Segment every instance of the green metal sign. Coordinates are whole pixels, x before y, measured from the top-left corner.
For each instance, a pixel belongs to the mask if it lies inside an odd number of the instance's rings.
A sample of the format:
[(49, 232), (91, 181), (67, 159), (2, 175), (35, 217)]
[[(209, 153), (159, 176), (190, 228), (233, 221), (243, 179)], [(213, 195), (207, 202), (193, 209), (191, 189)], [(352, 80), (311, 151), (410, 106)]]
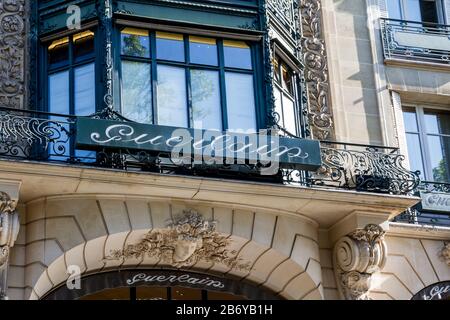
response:
[(95, 150), (101, 148), (116, 150), (120, 149), (141, 150), (163, 154), (169, 157), (173, 163), (185, 164), (190, 162), (219, 165), (224, 164), (258, 164), (277, 166), (283, 168), (289, 168), (307, 170), (316, 170), (321, 166), (320, 145), (318, 141), (313, 140), (282, 137), (275, 135), (269, 135), (264, 131), (257, 133), (240, 133), (192, 129), (127, 122), (86, 118), (78, 118), (77, 123), (76, 146), (80, 149), (88, 149)]

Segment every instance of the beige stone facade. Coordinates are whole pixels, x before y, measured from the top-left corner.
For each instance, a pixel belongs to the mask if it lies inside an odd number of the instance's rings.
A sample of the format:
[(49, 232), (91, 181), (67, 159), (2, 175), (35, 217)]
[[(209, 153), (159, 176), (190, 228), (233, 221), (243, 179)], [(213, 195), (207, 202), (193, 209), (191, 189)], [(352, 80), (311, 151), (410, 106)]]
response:
[[(69, 266), (79, 266), (81, 277), (122, 270), (158, 270), (190, 272), (230, 279), (268, 292), (276, 298), (294, 300), (384, 299), (408, 300), (428, 286), (450, 280), (448, 249), (450, 226), (430, 226), (426, 224), (393, 222), (394, 218), (421, 201), (415, 194), (400, 195), (314, 186), (291, 186), (249, 181), (104, 169), (74, 164), (58, 164), (33, 161), (20, 161), (0, 158), (0, 189), (7, 197), (0, 199), (1, 230), (0, 247), (10, 250), (4, 265), (0, 255), (0, 277), (5, 274), (8, 299), (42, 299), (65, 286), (70, 276)], [(328, 104), (333, 123), (329, 137), (340, 142), (398, 147), (403, 154), (408, 154), (400, 108), (406, 104), (430, 104), (450, 108), (450, 64), (426, 65), (412, 61), (384, 61), (380, 19), (387, 16), (384, 0), (301, 0), (299, 4), (317, 3), (320, 11), (322, 35), (326, 48)], [(226, 251), (232, 260), (247, 266), (241, 269), (224, 261), (213, 260), (196, 246), (190, 254), (199, 254), (199, 259), (188, 265), (178, 266), (171, 257), (147, 255), (108, 259), (116, 250), (125, 250), (140, 243), (148, 234), (164, 234), (185, 212), (195, 212), (201, 219), (215, 223), (214, 236), (226, 240)], [(7, 81), (13, 88), (0, 85), (0, 102), (3, 106), (26, 109), (26, 95), (22, 87), (27, 80), (22, 45), (10, 49), (21, 58), (4, 75), (0, 69), (1, 81)], [(5, 59), (4, 34), (13, 34), (23, 41), (26, 29), (22, 29), (28, 1), (0, 1), (0, 22), (5, 22), (8, 17), (22, 21), (15, 30), (0, 29), (0, 67)], [(6, 221), (14, 215), (20, 216), (18, 235)], [(3, 241), (4, 233), (9, 230), (8, 241)], [(207, 236), (197, 236), (197, 240), (206, 241)], [(444, 2), (450, 14), (450, 0)]]

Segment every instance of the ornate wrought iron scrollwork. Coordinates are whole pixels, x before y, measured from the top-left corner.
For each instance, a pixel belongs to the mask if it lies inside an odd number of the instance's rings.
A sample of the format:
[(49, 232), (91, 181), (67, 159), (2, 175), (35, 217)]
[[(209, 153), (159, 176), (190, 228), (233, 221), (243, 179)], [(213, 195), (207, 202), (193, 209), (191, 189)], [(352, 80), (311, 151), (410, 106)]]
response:
[(68, 144), (72, 134), (70, 123), (62, 121), (29, 117), (8, 113), (0, 111), (0, 155), (5, 156), (29, 158), (33, 155), (38, 158), (51, 155), (62, 156), (67, 153)]
[(406, 194), (411, 192), (418, 186), (419, 182), (418, 174), (405, 169), (402, 164), (405, 158), (404, 156), (396, 153), (382, 152), (376, 149), (368, 147), (363, 151), (348, 150), (328, 147), (321, 147), (321, 153), (323, 165), (318, 171), (309, 178), (312, 185), (330, 185), (363, 191), (369, 191), (382, 192), (394, 194)]

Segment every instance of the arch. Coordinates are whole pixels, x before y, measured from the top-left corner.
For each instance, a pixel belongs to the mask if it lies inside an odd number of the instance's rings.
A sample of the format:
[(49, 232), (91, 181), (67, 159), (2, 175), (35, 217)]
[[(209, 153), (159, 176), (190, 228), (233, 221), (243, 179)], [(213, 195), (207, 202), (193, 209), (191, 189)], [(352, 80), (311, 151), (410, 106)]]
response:
[(122, 270), (160, 270), (203, 274), (236, 282), (242, 282), (244, 287), (257, 287), (266, 292), (270, 292), (274, 297), (282, 299), (323, 299), (321, 284), (316, 283), (306, 270), (290, 258), (281, 254), (274, 249), (240, 237), (228, 236), (232, 249), (238, 253), (237, 257), (251, 266), (249, 270), (240, 270), (231, 268), (221, 263), (212, 263), (200, 260), (192, 266), (181, 268), (174, 268), (156, 257), (150, 257), (146, 255), (140, 258), (105, 260), (105, 254), (118, 247), (123, 248), (133, 239), (141, 237), (151, 230), (136, 230), (136, 231), (117, 233), (112, 235), (100, 237), (86, 242), (67, 251), (54, 260), (41, 274), (33, 288), (29, 298), (33, 300), (45, 298), (48, 294), (65, 285), (69, 275), (66, 268), (70, 265), (80, 266), (80, 277), (86, 277), (108, 272)]

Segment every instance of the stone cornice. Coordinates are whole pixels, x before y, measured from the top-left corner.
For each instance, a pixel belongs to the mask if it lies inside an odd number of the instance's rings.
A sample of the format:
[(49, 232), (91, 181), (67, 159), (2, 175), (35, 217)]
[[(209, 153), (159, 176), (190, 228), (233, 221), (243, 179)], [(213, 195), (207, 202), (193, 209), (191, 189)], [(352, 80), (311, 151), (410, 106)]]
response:
[(389, 222), (389, 229), (386, 234), (386, 236), (393, 236), (400, 237), (421, 239), (440, 240), (450, 240), (450, 227), (442, 227), (426, 225), (414, 224), (393, 222)]

